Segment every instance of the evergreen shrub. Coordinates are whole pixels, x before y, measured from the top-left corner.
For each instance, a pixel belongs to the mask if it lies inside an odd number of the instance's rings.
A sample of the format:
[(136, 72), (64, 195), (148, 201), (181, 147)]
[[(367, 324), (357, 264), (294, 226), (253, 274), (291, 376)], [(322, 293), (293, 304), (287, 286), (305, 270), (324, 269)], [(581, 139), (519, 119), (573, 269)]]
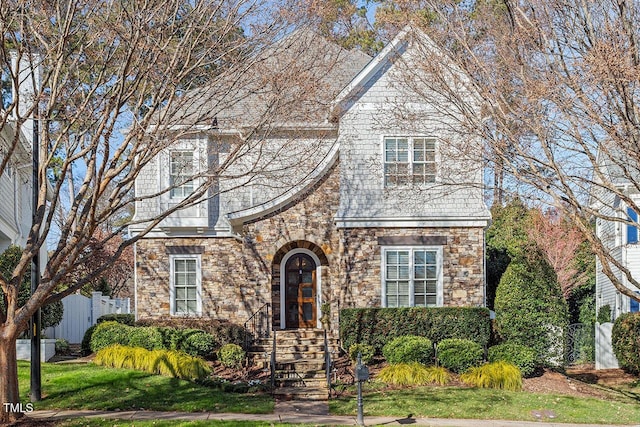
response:
[(568, 308), (558, 283), (556, 274), (543, 255), (538, 250), (532, 249), (513, 259), (501, 279), (496, 292), (495, 307), (497, 326), (500, 334), (505, 341), (529, 346), (535, 349), (540, 364), (547, 366), (560, 366), (564, 361), (564, 349), (568, 324)]
[(538, 359), (534, 348), (514, 343), (504, 343), (488, 348), (488, 362), (495, 362), (502, 361), (511, 363), (518, 367), (524, 377), (530, 377), (535, 371), (538, 366), (537, 361)]
[(95, 330), (97, 325), (92, 325), (85, 331), (81, 344), (81, 353), (84, 357), (92, 353), (91, 346), (91, 341), (92, 335)]
[[(217, 346), (217, 344), (213, 336), (206, 332), (199, 330), (195, 330), (196, 331), (188, 334), (179, 347), (179, 349), (190, 355), (208, 358), (212, 356)], [(193, 330), (186, 330), (189, 331), (195, 331)]]
[(149, 350), (164, 349), (162, 336), (157, 327), (127, 327), (128, 337), (128, 341), (126, 345), (133, 347), (141, 347)]
[(96, 352), (104, 348), (113, 344), (128, 345), (129, 341), (129, 335), (131, 327), (114, 321), (109, 321), (98, 324), (90, 337), (90, 347), (92, 352)]
[(136, 322), (136, 326), (153, 326), (174, 328), (180, 330), (200, 330), (208, 333), (212, 335), (216, 343), (216, 348), (231, 343), (243, 346), (246, 338), (249, 334), (243, 326), (226, 321), (201, 317), (161, 317), (157, 318), (146, 318), (140, 319)]
[(418, 362), (427, 365), (433, 364), (434, 351), (432, 342), (427, 338), (419, 336), (408, 335), (395, 338), (387, 343), (382, 350), (383, 355), (388, 363), (392, 364)]
[(108, 321), (113, 321), (124, 324), (130, 326), (134, 326), (135, 322), (135, 314), (129, 314), (113, 313), (111, 314), (107, 314), (99, 317), (96, 322), (98, 324)]
[(388, 384), (404, 386), (420, 385), (424, 385), (432, 383), (436, 384), (445, 385), (450, 381), (451, 377), (446, 369), (432, 366), (428, 367), (416, 362), (410, 363), (402, 363), (385, 366), (378, 374), (376, 378)]
[(437, 358), (440, 365), (456, 373), (462, 373), (471, 367), (479, 365), (483, 361), (484, 352), (483, 348), (477, 343), (470, 340), (453, 338), (442, 340), (437, 346)]
[(619, 363), (621, 368), (630, 373), (636, 375), (640, 374), (640, 313), (626, 313), (619, 316), (615, 321), (612, 330), (612, 344), (614, 353)]
[(601, 324), (611, 322), (611, 306), (608, 304), (601, 306), (598, 311), (597, 318), (597, 322)]
[(439, 307), (435, 308), (415, 307), (407, 308), (368, 308), (344, 309), (340, 311), (340, 336), (345, 348), (357, 343), (368, 343), (374, 347), (377, 354), (381, 354), (383, 346), (389, 341), (397, 337), (407, 335), (423, 336), (435, 343), (447, 338), (460, 338), (469, 339), (476, 342), (482, 346), (486, 346), (489, 342), (490, 336), (490, 318), (488, 309), (475, 307)]
[(371, 363), (375, 355), (375, 350), (373, 346), (366, 344), (361, 343), (357, 343), (350, 346), (348, 351), (350, 360), (355, 362), (359, 352), (361, 356), (362, 363), (366, 365)]
[(204, 360), (200, 358), (191, 356), (184, 353), (171, 350), (149, 350), (139, 347), (130, 347), (115, 344), (104, 348), (98, 351), (94, 360), (97, 365), (107, 366), (117, 368), (123, 368), (140, 370), (146, 372), (190, 380), (202, 379), (210, 374), (210, 369)]
[(244, 350), (240, 346), (236, 344), (224, 344), (217, 352), (217, 356), (222, 365), (229, 368), (237, 369), (241, 368), (245, 358), (246, 354)]
[(487, 388), (502, 389), (514, 391), (518, 391), (522, 389), (522, 377), (521, 372), (518, 367), (510, 363), (502, 361), (491, 363), (476, 367), (471, 367), (459, 377), (463, 382), (469, 385), (480, 388)]

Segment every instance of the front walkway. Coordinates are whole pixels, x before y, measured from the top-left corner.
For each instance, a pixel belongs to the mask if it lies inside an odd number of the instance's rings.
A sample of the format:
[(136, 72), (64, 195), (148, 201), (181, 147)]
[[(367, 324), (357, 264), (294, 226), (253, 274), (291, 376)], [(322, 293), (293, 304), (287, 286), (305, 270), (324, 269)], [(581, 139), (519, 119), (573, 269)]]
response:
[[(276, 408), (275, 414), (204, 413), (163, 412), (153, 411), (92, 411), (84, 410), (72, 411), (38, 410), (27, 415), (31, 418), (52, 421), (79, 417), (129, 420), (183, 420), (204, 421), (208, 420), (237, 421), (277, 422), (295, 424), (326, 425), (356, 425), (355, 417), (349, 416), (316, 415), (293, 406), (286, 405)], [(415, 418), (372, 417), (367, 416), (364, 420), (366, 425), (405, 425), (409, 424), (425, 426), (444, 427), (615, 427), (612, 425), (576, 424), (561, 423), (489, 420), (471, 420), (449, 419)], [(286, 409), (291, 410), (292, 407), (294, 412), (279, 412)]]

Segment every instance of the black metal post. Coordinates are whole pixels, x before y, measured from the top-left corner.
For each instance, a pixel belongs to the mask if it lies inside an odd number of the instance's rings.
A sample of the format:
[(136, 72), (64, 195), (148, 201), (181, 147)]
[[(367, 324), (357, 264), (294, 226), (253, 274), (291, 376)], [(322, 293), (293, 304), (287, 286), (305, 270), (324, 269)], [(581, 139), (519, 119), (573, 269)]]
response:
[[(358, 426), (364, 426), (363, 409), (362, 387), (362, 383), (364, 379), (359, 375), (357, 375), (357, 417), (356, 422)], [(362, 371), (363, 366), (362, 361), (361, 354), (359, 351), (357, 359), (356, 369), (358, 373)]]
[[(39, 307), (32, 317), (30, 324), (31, 344), (30, 383), (30, 398), (31, 402), (41, 401), (41, 311)], [(32, 227), (37, 219), (37, 213), (39, 189), (39, 161), (40, 151), (38, 121), (34, 117), (33, 122), (32, 168), (33, 166), (32, 177)], [(31, 294), (35, 293), (39, 285), (40, 273), (39, 258), (39, 251), (34, 254), (31, 267)], [(32, 236), (33, 239), (37, 239), (37, 236)]]

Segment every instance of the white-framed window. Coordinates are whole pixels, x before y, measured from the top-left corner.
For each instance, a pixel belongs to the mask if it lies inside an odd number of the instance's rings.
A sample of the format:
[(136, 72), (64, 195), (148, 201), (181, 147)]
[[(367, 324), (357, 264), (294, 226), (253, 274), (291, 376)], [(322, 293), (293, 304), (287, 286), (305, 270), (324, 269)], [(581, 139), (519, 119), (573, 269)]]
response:
[(413, 306), (434, 307), (443, 305), (442, 272), (442, 247), (387, 247), (382, 249), (382, 291), (383, 307), (409, 307)]
[(170, 255), (170, 293), (171, 315), (200, 315), (202, 311), (201, 290), (201, 262), (200, 255)]
[(384, 137), (384, 187), (390, 187), (412, 185), (422, 185), (436, 182), (436, 139), (432, 137)]
[(170, 196), (172, 198), (181, 199), (187, 197), (193, 192), (194, 188), (193, 173), (194, 175), (194, 154), (193, 150), (173, 150), (169, 152), (169, 174)]

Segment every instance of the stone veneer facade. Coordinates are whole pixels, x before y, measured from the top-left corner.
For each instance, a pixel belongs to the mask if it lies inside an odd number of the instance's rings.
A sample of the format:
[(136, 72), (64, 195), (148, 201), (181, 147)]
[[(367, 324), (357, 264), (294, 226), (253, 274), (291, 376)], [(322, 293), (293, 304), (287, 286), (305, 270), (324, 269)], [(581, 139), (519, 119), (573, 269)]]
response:
[(202, 283), (202, 316), (243, 324), (264, 303), (272, 303), (274, 328), (280, 328), (280, 263), (288, 251), (295, 248), (305, 248), (316, 254), (321, 264), (321, 301), (331, 303), (331, 332), (337, 335), (338, 315), (340, 308), (353, 307), (375, 307), (381, 305), (381, 246), (390, 242), (396, 244), (437, 244), (443, 246), (443, 302), (445, 306), (482, 306), (484, 302), (484, 232), (482, 227), (458, 228), (360, 228), (336, 229), (334, 219), (339, 203), (339, 164), (323, 180), (294, 203), (266, 217), (243, 226), (241, 238), (144, 238), (137, 243), (137, 312), (139, 318), (170, 316), (169, 278), (170, 272), (169, 254), (186, 250), (201, 253)]

